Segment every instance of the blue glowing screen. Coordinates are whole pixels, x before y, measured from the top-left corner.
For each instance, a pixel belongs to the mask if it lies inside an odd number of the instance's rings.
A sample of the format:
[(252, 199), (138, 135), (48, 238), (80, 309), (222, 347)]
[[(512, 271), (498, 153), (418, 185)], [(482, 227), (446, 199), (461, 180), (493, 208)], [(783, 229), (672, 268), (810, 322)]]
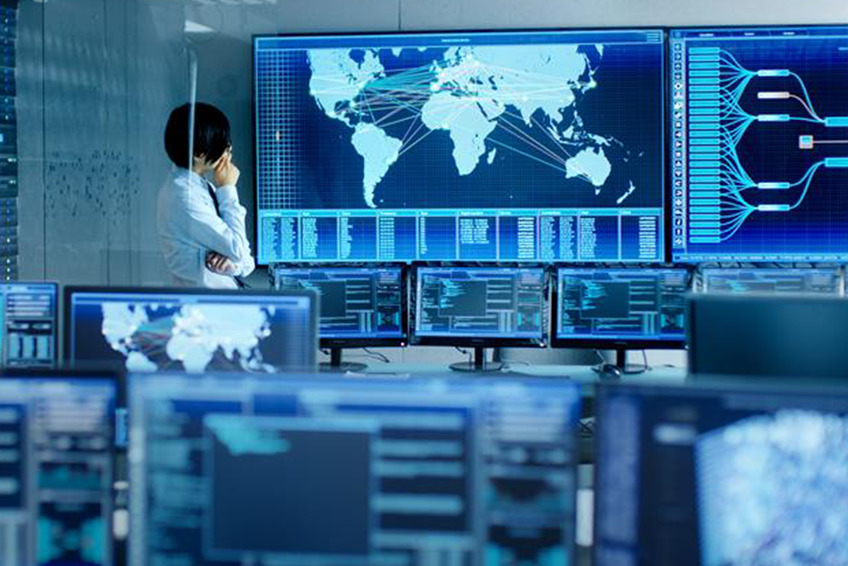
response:
[(281, 293), (208, 293), (203, 291), (173, 292), (140, 288), (132, 291), (80, 288), (72, 293), (67, 307), (67, 360), (76, 365), (114, 367), (130, 372), (147, 373), (158, 371), (172, 371), (198, 374), (210, 371), (237, 371), (271, 373), (278, 371), (309, 368), (313, 365), (317, 341), (312, 324), (313, 301), (309, 295), (291, 296)]
[(619, 31), (610, 30), (287, 37), (259, 37), (254, 40), (258, 231), (259, 262), (310, 261), (407, 261), (497, 260), (520, 261), (661, 261), (663, 257), (663, 180), (664, 36), (660, 30)]
[(114, 436), (113, 420), (116, 403), (116, 383), (111, 379), (69, 374), (42, 376), (32, 372), (25, 377), (5, 376), (0, 385), (0, 433), (4, 445), (0, 477), (4, 486), (0, 499), (0, 510), (7, 539), (0, 547), (0, 564), (48, 566), (111, 566), (114, 562), (112, 528), (115, 471), (112, 447)]
[(842, 295), (844, 286), (843, 275), (839, 268), (763, 268), (754, 269), (728, 268), (709, 268), (702, 270), (700, 292), (758, 293), (807, 293), (831, 295)]
[(179, 562), (233, 566), (246, 563), (292, 565), (332, 564), (338, 566), (425, 565), (436, 555), (442, 564), (471, 565), (533, 564), (543, 566), (571, 564), (575, 531), (576, 466), (579, 458), (575, 432), (580, 412), (580, 391), (573, 382), (505, 379), (464, 381), (424, 380), (324, 379), (311, 375), (285, 379), (236, 375), (203, 380), (154, 376), (132, 381), (133, 438), (142, 439), (131, 469), (132, 501), (131, 566)]
[(545, 272), (540, 268), (506, 268), (460, 267), (428, 268), (417, 269), (414, 332), (416, 338), (492, 338), (543, 341), (547, 334), (547, 288)]
[(848, 258), (848, 199), (843, 191), (848, 181), (848, 27), (812, 27), (808, 28), (675, 30), (670, 33), (673, 136), (672, 256), (675, 261), (792, 261), (835, 260)]
[(376, 340), (406, 338), (404, 315), (406, 308), (404, 286), (406, 282), (400, 267), (378, 268), (346, 267), (278, 267), (274, 271), (275, 288), (280, 290), (309, 289), (316, 291), (320, 297), (320, 337), (324, 339)]
[(685, 295), (689, 289), (690, 277), (685, 269), (575, 269), (563, 268), (558, 270), (557, 283), (557, 321), (556, 336), (557, 340), (618, 341), (636, 340), (641, 341), (671, 341), (682, 342), (685, 338), (684, 324), (685, 316)]
[(714, 566), (733, 564), (787, 564), (786, 556), (807, 556), (815, 564), (840, 564), (848, 562), (848, 541), (841, 530), (823, 526), (840, 523), (845, 515), (844, 495), (848, 493), (848, 475), (827, 472), (841, 469), (848, 458), (848, 399), (844, 394), (765, 390), (748, 386), (712, 389), (690, 384), (684, 387), (618, 385), (600, 387), (597, 408), (600, 436), (597, 440), (594, 565), (611, 566), (624, 563), (636, 566), (675, 566), (683, 564)]

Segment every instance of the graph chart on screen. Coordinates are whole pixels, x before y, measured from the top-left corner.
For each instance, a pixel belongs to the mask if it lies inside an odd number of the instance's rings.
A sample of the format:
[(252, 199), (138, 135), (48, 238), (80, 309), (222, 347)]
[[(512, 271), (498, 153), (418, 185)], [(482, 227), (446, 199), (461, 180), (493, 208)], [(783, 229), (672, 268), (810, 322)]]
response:
[(660, 30), (380, 34), (255, 38), (254, 49), (259, 263), (295, 261), (431, 261), (470, 260), (662, 261), (663, 257), (663, 150), (664, 36)]
[(672, 147), (674, 164), (673, 225), (672, 247), (674, 260), (689, 261), (749, 260), (754, 261), (795, 261), (843, 259), (848, 256), (848, 203), (842, 191), (848, 177), (848, 28), (814, 27), (809, 28), (676, 30), (671, 33), (674, 136)]

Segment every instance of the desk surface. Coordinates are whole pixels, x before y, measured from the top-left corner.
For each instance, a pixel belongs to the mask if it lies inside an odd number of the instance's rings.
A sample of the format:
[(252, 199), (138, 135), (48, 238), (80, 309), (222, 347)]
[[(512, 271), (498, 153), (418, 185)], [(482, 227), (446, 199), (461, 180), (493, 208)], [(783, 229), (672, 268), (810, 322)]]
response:
[[(489, 377), (523, 377), (560, 378), (569, 379), (579, 383), (591, 384), (600, 382), (600, 375), (590, 366), (555, 365), (535, 365), (520, 363), (511, 363), (506, 370), (491, 373), (477, 374), (451, 371), (447, 365), (436, 364), (392, 363), (386, 364), (372, 363), (360, 375), (405, 378), (428, 377), (450, 377), (454, 378), (482, 376)], [(663, 366), (649, 369), (645, 373), (624, 375), (622, 381), (652, 382), (670, 384), (684, 383), (687, 372), (681, 368)]]

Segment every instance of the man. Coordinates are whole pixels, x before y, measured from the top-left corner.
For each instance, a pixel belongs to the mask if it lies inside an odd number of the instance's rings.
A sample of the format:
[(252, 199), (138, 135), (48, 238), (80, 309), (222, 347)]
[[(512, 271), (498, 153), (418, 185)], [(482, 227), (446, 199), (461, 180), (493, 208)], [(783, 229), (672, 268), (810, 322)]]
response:
[[(158, 202), (158, 228), (164, 257), (176, 285), (231, 289), (241, 287), (240, 278), (253, 272), (255, 265), (245, 230), (246, 209), (240, 204), (236, 186), (241, 172), (233, 163), (229, 120), (218, 108), (198, 102), (194, 107), (193, 163), (189, 163), (189, 136), (191, 105), (187, 104), (176, 108), (170, 115), (165, 132), (165, 150), (176, 167), (160, 191)], [(211, 173), (214, 183), (205, 178)]]

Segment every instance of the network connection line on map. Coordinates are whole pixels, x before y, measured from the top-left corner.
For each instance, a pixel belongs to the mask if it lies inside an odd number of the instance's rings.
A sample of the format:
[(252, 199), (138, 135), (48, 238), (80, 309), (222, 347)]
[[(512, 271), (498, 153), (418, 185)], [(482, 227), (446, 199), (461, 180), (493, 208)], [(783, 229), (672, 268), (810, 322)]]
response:
[[(424, 105), (429, 102), (434, 113), (442, 117), (442, 129), (472, 132), (458, 123), (459, 116), (468, 111), (480, 111), (495, 124), (495, 128), (509, 135), (516, 145), (499, 141), (496, 145), (565, 173), (567, 161), (573, 157), (551, 133), (532, 116), (527, 119), (500, 103), (493, 112), (487, 113), (484, 107), (492, 104), (493, 98), (465, 86), (472, 83), (474, 75), (508, 74), (513, 81), (505, 90), (507, 99), (519, 98), (539, 103), (547, 101), (558, 102), (562, 100), (562, 87), (549, 76), (529, 73), (492, 65), (486, 65), (477, 63), (468, 68), (441, 75), (435, 83), (431, 82), (432, 70), (429, 65), (392, 74), (369, 83), (361, 92), (362, 102), (358, 105), (366, 108), (374, 125), (383, 128), (408, 122), (407, 132), (403, 137), (399, 157), (406, 153), (436, 130), (426, 127), (421, 120)], [(547, 146), (506, 118), (531, 124), (539, 129), (553, 145)], [(449, 98), (431, 102), (434, 92), (451, 94)], [(405, 111), (410, 115), (399, 117)]]
[[(754, 212), (781, 213), (792, 211), (802, 204), (818, 171), (822, 168), (848, 168), (848, 158), (828, 158), (813, 164), (801, 178), (794, 182), (776, 181), (772, 182), (754, 181), (741, 161), (737, 148), (750, 128), (755, 123), (807, 122), (830, 127), (848, 127), (848, 117), (821, 117), (816, 110), (803, 79), (797, 74), (787, 69), (761, 69), (756, 71), (744, 68), (732, 54), (718, 47), (690, 48), (689, 80), (690, 100), (689, 120), (690, 170), (690, 242), (695, 243), (718, 243), (733, 237)], [(743, 109), (742, 98), (754, 78), (788, 78), (793, 78), (800, 88), (800, 95), (787, 91), (762, 90), (757, 93), (758, 100), (796, 100), (806, 112), (806, 116), (773, 113), (753, 114)], [(786, 191), (803, 187), (797, 199), (790, 203), (755, 204), (745, 196), (747, 191)], [(801, 136), (799, 143), (800, 149), (812, 149), (817, 142), (810, 136)]]
[[(447, 131), (454, 145), (453, 157), (460, 176), (472, 173), (484, 157), (491, 163), (497, 149), (502, 149), (555, 170), (565, 178), (578, 180), (594, 186), (597, 194), (613, 169), (603, 149), (610, 140), (586, 132), (574, 106), (578, 94), (598, 87), (586, 57), (575, 48), (557, 53), (558, 61), (551, 55), (516, 60), (527, 68), (512, 68), (490, 62), (504, 56), (481, 48), (462, 47), (449, 49), (442, 59), (423, 65), (387, 71), (376, 56), (367, 54), (359, 61), (354, 61), (346, 51), (309, 53), (313, 75), (310, 82), (310, 94), (329, 117), (343, 122), (354, 130), (354, 147), (365, 161), (363, 186), (366, 205), (376, 208), (375, 189), (392, 165), (437, 131)], [(540, 120), (537, 111), (543, 111), (545, 118)]]

